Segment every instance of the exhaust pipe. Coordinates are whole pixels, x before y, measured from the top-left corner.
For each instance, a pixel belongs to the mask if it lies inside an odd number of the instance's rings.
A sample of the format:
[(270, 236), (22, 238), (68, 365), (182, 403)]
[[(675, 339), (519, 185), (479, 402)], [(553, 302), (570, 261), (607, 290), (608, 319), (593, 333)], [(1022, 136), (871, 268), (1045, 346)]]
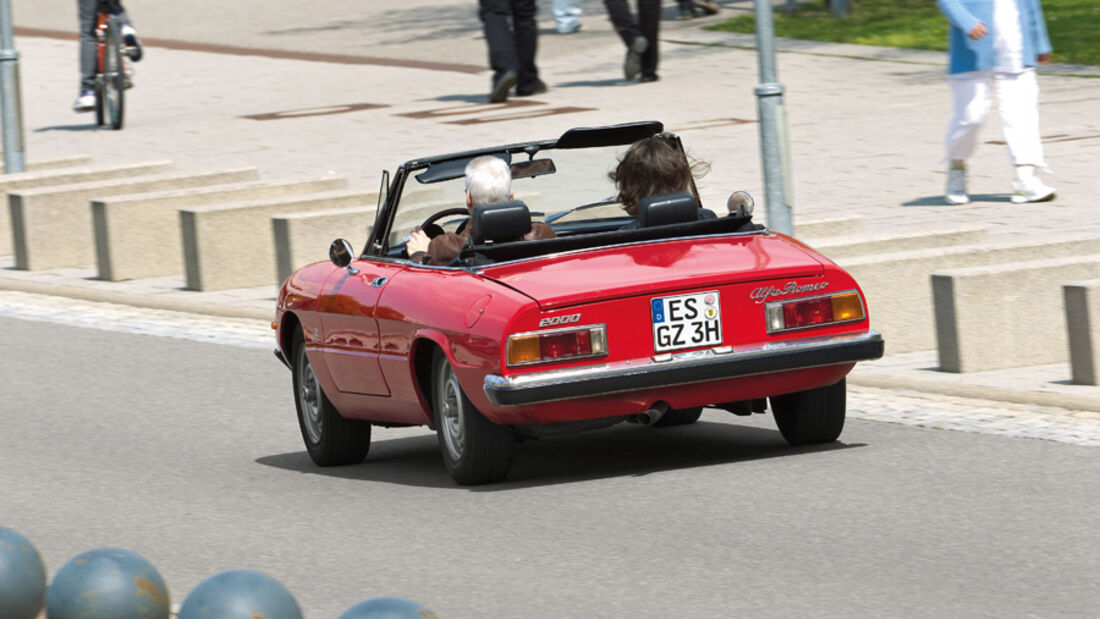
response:
[(669, 409), (668, 403), (663, 401), (658, 401), (651, 406), (648, 410), (633, 416), (631, 420), (642, 425), (652, 425), (662, 418)]

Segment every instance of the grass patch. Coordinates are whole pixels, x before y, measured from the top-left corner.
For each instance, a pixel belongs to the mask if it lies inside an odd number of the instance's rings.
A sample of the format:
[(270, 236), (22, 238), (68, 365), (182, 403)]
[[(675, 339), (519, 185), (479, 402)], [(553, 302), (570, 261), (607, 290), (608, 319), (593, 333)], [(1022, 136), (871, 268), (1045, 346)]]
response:
[[(850, 0), (851, 14), (848, 18), (835, 18), (822, 1), (800, 5), (796, 14), (788, 18), (780, 9), (774, 15), (776, 36), (820, 41), (946, 51), (949, 24), (932, 0)], [(1100, 65), (1100, 46), (1095, 43), (1096, 34), (1100, 29), (1100, 2), (1096, 0), (1042, 0), (1049, 35), (1054, 49), (1052, 61), (1073, 64)], [(708, 27), (709, 30), (745, 33), (755, 33), (755, 19), (753, 15), (745, 15)]]

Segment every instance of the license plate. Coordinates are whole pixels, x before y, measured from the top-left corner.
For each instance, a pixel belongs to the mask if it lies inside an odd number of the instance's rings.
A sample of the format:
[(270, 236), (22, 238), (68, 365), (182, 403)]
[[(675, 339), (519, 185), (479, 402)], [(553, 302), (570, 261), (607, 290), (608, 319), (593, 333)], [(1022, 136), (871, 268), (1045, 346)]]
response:
[(716, 290), (692, 294), (655, 298), (651, 299), (651, 312), (653, 327), (654, 350), (660, 352), (680, 349), (718, 345), (722, 344), (719, 294)]

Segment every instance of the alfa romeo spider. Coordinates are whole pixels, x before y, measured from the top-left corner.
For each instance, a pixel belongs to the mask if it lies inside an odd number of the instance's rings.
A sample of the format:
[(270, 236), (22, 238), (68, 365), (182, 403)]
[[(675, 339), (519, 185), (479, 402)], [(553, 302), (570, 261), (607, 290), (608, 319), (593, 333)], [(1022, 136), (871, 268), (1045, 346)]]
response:
[[(506, 477), (519, 442), (544, 436), (603, 428), (625, 421), (658, 428), (695, 423), (705, 406), (737, 415), (771, 414), (783, 438), (792, 445), (832, 442), (841, 435), (845, 419), (845, 377), (857, 362), (882, 357), (884, 340), (870, 328), (866, 298), (851, 275), (805, 244), (753, 222), (751, 198), (742, 192), (719, 207), (701, 204), (698, 190), (646, 198), (634, 218), (624, 213), (608, 173), (631, 142), (664, 132), (660, 122), (570, 129), (559, 137), (414, 159), (383, 175), (375, 217), (361, 251), (342, 238), (332, 242), (328, 259), (299, 268), (281, 285), (275, 310), (276, 356), (290, 369), (300, 431), (310, 457), (319, 466), (358, 464), (368, 455), (372, 428), (419, 425), (434, 429), (446, 469), (460, 485), (491, 483)], [(463, 180), (466, 163), (487, 154), (510, 164), (517, 201), (466, 209)], [(468, 227), (468, 241), (452, 264), (434, 267), (409, 259), (405, 241), (419, 228), (432, 235)], [(523, 240), (535, 220), (553, 228), (556, 238)], [(700, 205), (718, 213), (714, 218), (697, 218)], [(663, 133), (682, 150), (678, 137)]]

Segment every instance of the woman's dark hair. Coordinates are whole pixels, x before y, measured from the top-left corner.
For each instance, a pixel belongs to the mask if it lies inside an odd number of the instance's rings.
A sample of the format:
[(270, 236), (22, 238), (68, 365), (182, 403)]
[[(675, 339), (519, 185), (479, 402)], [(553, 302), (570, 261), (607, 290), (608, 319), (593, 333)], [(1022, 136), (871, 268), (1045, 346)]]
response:
[(694, 191), (693, 178), (705, 174), (709, 166), (700, 162), (691, 162), (683, 151), (677, 138), (668, 134), (659, 134), (634, 142), (621, 158), (616, 169), (608, 174), (619, 190), (619, 198), (625, 210), (632, 216), (636, 216), (639, 203), (645, 197), (681, 191)]

